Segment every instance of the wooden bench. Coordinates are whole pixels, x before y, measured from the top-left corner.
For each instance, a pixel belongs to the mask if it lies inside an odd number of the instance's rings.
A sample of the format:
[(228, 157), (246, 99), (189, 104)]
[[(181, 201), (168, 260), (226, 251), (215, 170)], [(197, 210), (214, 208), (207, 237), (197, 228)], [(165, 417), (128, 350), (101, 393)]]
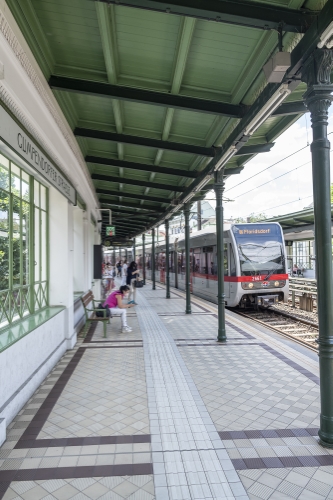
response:
[[(86, 325), (84, 329), (83, 337), (86, 336), (92, 322), (95, 321), (101, 321), (103, 324), (104, 334), (104, 338), (106, 338), (106, 333), (107, 325), (110, 321), (110, 317), (106, 317), (106, 309), (98, 309), (98, 305), (102, 302), (94, 299), (93, 291), (89, 290), (88, 292), (81, 297), (81, 300), (84, 308), (86, 321)], [(96, 311), (103, 311), (103, 317), (96, 316)], [(92, 304), (92, 308), (88, 308), (89, 304)]]

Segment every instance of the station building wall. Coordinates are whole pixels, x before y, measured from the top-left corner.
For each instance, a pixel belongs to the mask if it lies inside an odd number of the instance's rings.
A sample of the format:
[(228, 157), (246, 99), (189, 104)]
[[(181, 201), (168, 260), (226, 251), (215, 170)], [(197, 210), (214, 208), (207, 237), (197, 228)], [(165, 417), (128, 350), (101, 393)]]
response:
[[(55, 185), (52, 179), (34, 165), (33, 155), (24, 154), (18, 145), (14, 145), (15, 134), (8, 140), (9, 129), (6, 121), (0, 120), (0, 154), (17, 165), (33, 185), (35, 180), (46, 189), (48, 204), (47, 215), (39, 216), (40, 209), (35, 207), (36, 201), (30, 198), (32, 222), (40, 221), (29, 226), (30, 233), (21, 233), (26, 222), (24, 213), (14, 214), (13, 203), (6, 219), (11, 223), (13, 238), (21, 238), (21, 242), (29, 245), (29, 250), (35, 258), (25, 276), (22, 272), (27, 261), (22, 251), (18, 260), (21, 273), (16, 273), (14, 280), (12, 267), (8, 267), (10, 275), (8, 293), (11, 302), (1, 309), (9, 311), (16, 306), (17, 311), (0, 320), (0, 446), (5, 439), (7, 426), (28, 400), (65, 352), (75, 346), (78, 332), (83, 325), (83, 309), (78, 295), (92, 288), (97, 299), (99, 298), (100, 282), (93, 279), (93, 244), (100, 244), (100, 236), (96, 222), (99, 218), (97, 209), (98, 203), (90, 176), (78, 145), (64, 116), (4, 0), (0, 0), (0, 115), (8, 118), (8, 124), (12, 119), (35, 149), (44, 155), (46, 161), (55, 167), (65, 181), (63, 185)], [(40, 290), (38, 302), (35, 284), (35, 271), (39, 266), (45, 279), (44, 296)], [(81, 200), (79, 206), (66, 195), (66, 181)], [(7, 230), (0, 221), (0, 237), (4, 238)], [(30, 294), (25, 305), (22, 290)], [(0, 251), (0, 272), (4, 259)], [(9, 245), (9, 255), (13, 256), (13, 249)], [(8, 193), (9, 198), (13, 199), (16, 195)], [(0, 219), (5, 220), (5, 216), (0, 212)], [(42, 258), (44, 267), (38, 264)], [(15, 280), (20, 280), (19, 287)]]

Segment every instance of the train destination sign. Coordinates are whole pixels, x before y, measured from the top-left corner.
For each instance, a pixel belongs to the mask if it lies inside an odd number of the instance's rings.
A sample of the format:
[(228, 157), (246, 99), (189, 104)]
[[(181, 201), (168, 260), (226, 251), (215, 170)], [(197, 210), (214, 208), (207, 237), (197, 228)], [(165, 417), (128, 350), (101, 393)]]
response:
[(45, 155), (35, 143), (6, 111), (1, 105), (0, 108), (0, 138), (35, 170), (40, 174), (68, 199), (72, 204), (76, 205), (76, 191), (74, 188), (55, 165), (51, 163)]

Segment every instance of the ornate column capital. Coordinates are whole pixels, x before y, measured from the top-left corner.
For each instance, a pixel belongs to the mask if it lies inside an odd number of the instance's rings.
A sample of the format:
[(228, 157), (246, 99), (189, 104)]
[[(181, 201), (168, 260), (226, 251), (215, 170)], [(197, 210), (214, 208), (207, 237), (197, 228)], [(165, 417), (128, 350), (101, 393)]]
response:
[(190, 214), (190, 210), (191, 206), (189, 203), (185, 203), (183, 207), (184, 213), (186, 216)]
[(222, 169), (222, 170), (214, 172), (214, 188), (215, 186), (216, 185), (221, 185), (224, 189), (225, 182), (224, 173), (224, 169)]
[(169, 220), (165, 220), (165, 224), (164, 222), (165, 226), (165, 228), (168, 229), (169, 227)]
[[(332, 100), (333, 85), (330, 80), (330, 76), (333, 65), (333, 49), (316, 49), (305, 62), (303, 66), (301, 80), (307, 84), (308, 88), (303, 97), (306, 105), (309, 109), (311, 113), (323, 112), (326, 107), (328, 108)], [(323, 102), (319, 106), (318, 112), (317, 110), (318, 105), (314, 105), (314, 110), (310, 109), (315, 101), (320, 101), (322, 98)]]

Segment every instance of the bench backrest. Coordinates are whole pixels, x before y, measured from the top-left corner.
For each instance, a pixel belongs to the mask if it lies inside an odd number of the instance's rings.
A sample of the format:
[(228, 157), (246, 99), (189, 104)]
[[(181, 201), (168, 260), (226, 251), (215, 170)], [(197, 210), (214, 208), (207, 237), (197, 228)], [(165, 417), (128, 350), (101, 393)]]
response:
[(81, 297), (81, 298), (84, 308), (87, 308), (91, 301), (94, 300), (94, 296), (92, 291), (90, 289), (86, 294)]

